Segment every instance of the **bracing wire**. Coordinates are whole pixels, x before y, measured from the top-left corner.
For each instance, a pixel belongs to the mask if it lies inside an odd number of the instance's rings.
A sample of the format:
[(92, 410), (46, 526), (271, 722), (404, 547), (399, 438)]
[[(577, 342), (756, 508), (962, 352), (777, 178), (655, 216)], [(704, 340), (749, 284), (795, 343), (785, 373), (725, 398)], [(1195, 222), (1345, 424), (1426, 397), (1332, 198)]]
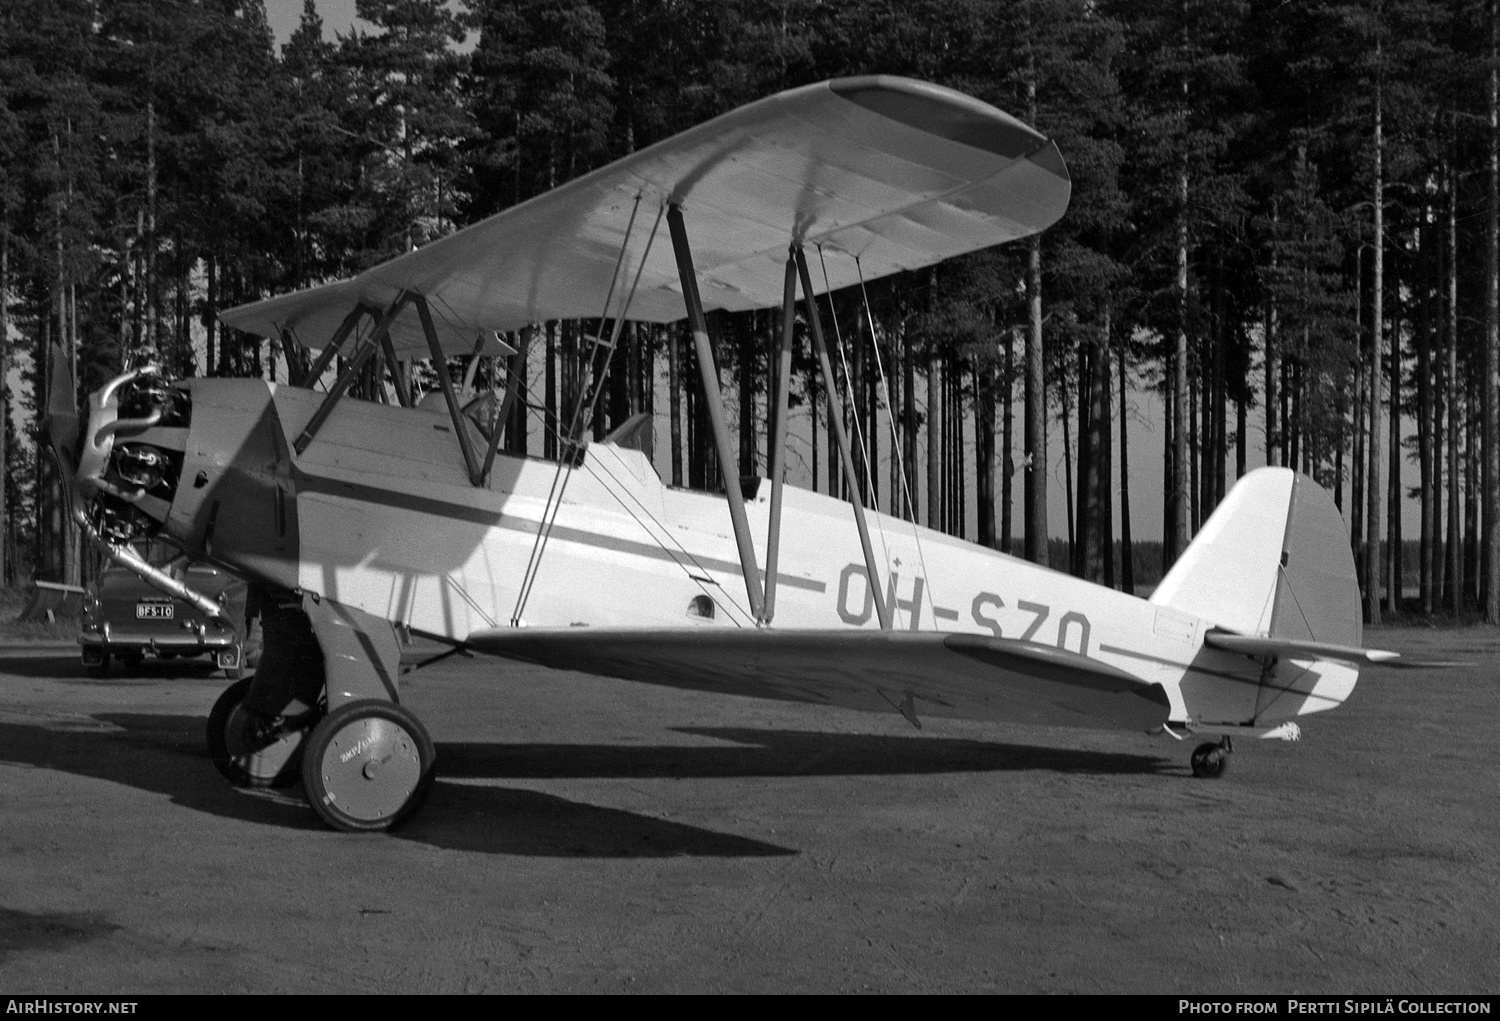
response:
[[(876, 467), (871, 464), (870, 451), (864, 435), (854, 391), (855, 382), (849, 367), (841, 334), (831, 288), (821, 245), (818, 245), (818, 254), (837, 344), (845, 379), (845, 388), (853, 411), (852, 418), (865, 470), (866, 504), (874, 515), (876, 528), (880, 538), (883, 559), (889, 564), (890, 554), (883, 527), (882, 517), (877, 506), (874, 487)], [(872, 332), (872, 346), (875, 339)]]
[[(542, 516), (525, 571), (512, 618), (512, 626), (518, 626), (522, 610), (528, 598), (546, 541), (545, 535), (550, 532), (550, 522), (555, 520), (554, 499), (559, 510), (561, 503), (560, 487), (566, 489), (564, 467), (573, 457), (572, 443), (583, 404), (584, 393), (580, 392), (571, 416), (567, 433), (568, 440), (559, 444), (560, 457), (557, 463), (544, 507)], [(626, 256), (640, 202), (640, 195), (636, 196), (600, 317), (601, 325), (608, 314), (621, 267)]]
[[(584, 407), (589, 407), (591, 415), (596, 414), (604, 383), (617, 346), (620, 333), (654, 243), (666, 206), (661, 204), (629, 290), (618, 313), (613, 320), (611, 334), (603, 360), (589, 384), (580, 394), (570, 421), (567, 444), (562, 447), (562, 457), (558, 463), (535, 541), (512, 618), (512, 626), (518, 626), (539, 572), (541, 560), (557, 517), (572, 471), (564, 471), (565, 466), (571, 468), (579, 425)], [(631, 237), (640, 201), (637, 195), (601, 318), (601, 325), (608, 317), (609, 307)]]
[(855, 410), (852, 419), (862, 461), (866, 468), (865, 477), (865, 497), (867, 505), (874, 509), (874, 476), (870, 468), (869, 449), (866, 442), (860, 417), (857, 413), (857, 404), (854, 391), (854, 382), (847, 359), (844, 345), (821, 246), (817, 246), (821, 270), (825, 280), (825, 293), (828, 297), (830, 316), (833, 325), (840, 362), (843, 372), (846, 395), (851, 407)]
[[(700, 591), (728, 610), (736, 627), (746, 627), (753, 618), (751, 612), (726, 590), (716, 584), (711, 586), (700, 579), (714, 573), (707, 567), (673, 535), (672, 530), (653, 513), (609, 467), (604, 459), (589, 458), (580, 466), (602, 484), (605, 476), (615, 485), (603, 487), (654, 542), (669, 554)], [(561, 447), (562, 435), (557, 423), (548, 423), (543, 406), (532, 402), (524, 402), (528, 413), (558, 440)], [(625, 497), (639, 510), (632, 510)]]
[[(878, 344), (872, 344), (882, 387), (885, 393), (894, 454), (897, 460), (897, 465), (905, 507), (910, 511), (914, 508), (901, 439), (898, 434), (890, 385), (885, 371)], [(936, 629), (935, 605), (932, 595), (932, 588), (920, 537), (920, 531), (914, 511), (912, 517), (912, 532), (925, 583), (924, 588), (928, 603), (930, 617)], [(854, 255), (860, 284), (862, 300), (872, 339), (875, 337), (875, 324), (863, 276), (859, 255)]]

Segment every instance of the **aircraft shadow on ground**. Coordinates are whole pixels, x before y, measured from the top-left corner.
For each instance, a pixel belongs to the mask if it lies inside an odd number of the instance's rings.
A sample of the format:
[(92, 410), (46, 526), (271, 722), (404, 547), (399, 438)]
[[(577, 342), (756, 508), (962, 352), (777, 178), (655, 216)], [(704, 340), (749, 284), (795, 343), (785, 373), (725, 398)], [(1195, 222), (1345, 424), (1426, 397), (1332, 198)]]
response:
[[(45, 724), (0, 723), (0, 762), (50, 769), (126, 785), (169, 797), (174, 804), (215, 816), (291, 830), (323, 831), (323, 826), (302, 799), (299, 784), (280, 792), (246, 792), (232, 789), (219, 775), (205, 753), (203, 718), (177, 715), (107, 713), (76, 721)], [(499, 854), (566, 857), (762, 856), (794, 854), (794, 850), (755, 840), (621, 810), (587, 804), (540, 792), (444, 782), (437, 780), (422, 811), (393, 836), (446, 849)]]
[(650, 746), (472, 743), (438, 744), (438, 756), (444, 776), (461, 778), (538, 779), (627, 777), (672, 779), (753, 777), (894, 775), (959, 772), (1047, 771), (1092, 774), (1163, 774), (1176, 771), (1175, 763), (1157, 756), (1061, 748), (937, 737), (914, 737), (739, 728), (680, 728), (677, 732), (734, 742), (734, 746)]
[(532, 856), (634, 858), (671, 857), (758, 857), (792, 855), (796, 850), (749, 838), (631, 812), (586, 804), (541, 792), (446, 782), (438, 779), (422, 811), (395, 835), (452, 850)]

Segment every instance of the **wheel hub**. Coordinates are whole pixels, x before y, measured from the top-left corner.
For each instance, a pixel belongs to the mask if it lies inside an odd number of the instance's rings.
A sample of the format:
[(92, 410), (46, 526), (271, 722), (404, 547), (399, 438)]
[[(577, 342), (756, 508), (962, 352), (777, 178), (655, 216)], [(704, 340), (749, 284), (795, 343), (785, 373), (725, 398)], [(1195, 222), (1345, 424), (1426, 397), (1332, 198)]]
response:
[(405, 804), (422, 778), (422, 765), (415, 742), (404, 728), (390, 719), (368, 718), (354, 720), (339, 730), (328, 743), (320, 764), (325, 796), (330, 804), (355, 819), (374, 820), (393, 815)]

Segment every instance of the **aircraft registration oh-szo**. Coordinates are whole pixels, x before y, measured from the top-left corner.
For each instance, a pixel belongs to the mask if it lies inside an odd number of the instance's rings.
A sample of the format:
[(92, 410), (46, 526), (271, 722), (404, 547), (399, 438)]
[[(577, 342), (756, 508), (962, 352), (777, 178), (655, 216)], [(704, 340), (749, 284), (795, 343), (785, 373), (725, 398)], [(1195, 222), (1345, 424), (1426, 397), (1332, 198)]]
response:
[[(294, 385), (243, 379), (168, 380), (148, 368), (125, 373), (93, 395), (83, 435), (59, 408), (50, 430), (59, 455), (76, 463), (75, 519), (110, 555), (172, 593), (222, 616), (223, 608), (135, 559), (129, 542), (150, 536), (244, 576), (257, 594), (265, 646), (256, 676), (225, 691), (209, 719), (209, 743), (218, 768), (237, 785), (303, 782), (310, 803), (328, 825), (352, 831), (390, 828), (416, 811), (435, 774), (434, 747), (423, 724), (399, 702), (399, 635), (403, 629), (498, 657), (678, 687), (923, 716), (1210, 735), (1192, 756), (1196, 774), (1218, 776), (1235, 735), (1296, 737), (1299, 716), (1339, 706), (1352, 692), (1361, 665), (1394, 658), (1362, 648), (1358, 596), (1346, 531), (1328, 495), (1304, 475), (1264, 468), (1239, 481), (1148, 602), (866, 509), (857, 493), (848, 501), (785, 486), (789, 380), (797, 301), (829, 401), (839, 400), (816, 296), (1040, 232), (1064, 215), (1072, 185), (1055, 144), (1025, 124), (974, 98), (923, 82), (880, 76), (816, 83), (749, 104), (350, 279), (238, 307), (220, 316), (226, 325), (320, 352)], [(601, 443), (576, 442), (599, 387), (589, 389), (556, 462), (513, 456), (500, 448), (517, 403), (524, 348), (539, 322), (597, 317), (599, 351), (613, 351), (623, 322), (689, 322), (720, 464), (734, 465), (704, 311), (781, 308), (769, 479), (725, 478), (722, 495), (664, 486), (640, 442), (650, 423), (631, 422)], [(510, 371), (499, 414), (474, 414), (444, 371), (430, 400), (413, 407), (403, 365), (453, 355), (492, 356)], [(836, 404), (828, 416), (849, 479), (854, 460)], [(349, 395), (358, 379), (381, 381), (375, 401)], [(318, 389), (336, 353), (346, 361), (336, 382)]]

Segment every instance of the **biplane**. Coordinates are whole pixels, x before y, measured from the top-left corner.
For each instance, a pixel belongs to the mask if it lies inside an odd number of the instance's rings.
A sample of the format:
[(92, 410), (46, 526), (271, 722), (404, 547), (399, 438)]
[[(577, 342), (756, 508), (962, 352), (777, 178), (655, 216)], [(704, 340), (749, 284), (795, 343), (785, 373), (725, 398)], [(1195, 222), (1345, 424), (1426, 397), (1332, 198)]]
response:
[[(434, 746), (422, 722), (400, 703), (399, 637), (404, 631), (506, 659), (670, 686), (902, 714), (916, 726), (926, 716), (1205, 735), (1191, 759), (1198, 776), (1218, 776), (1236, 735), (1296, 738), (1299, 717), (1342, 704), (1364, 665), (1395, 657), (1362, 648), (1358, 595), (1347, 533), (1330, 497), (1309, 478), (1281, 468), (1255, 470), (1238, 483), (1147, 601), (877, 512), (862, 499), (819, 301), (830, 292), (1041, 232), (1064, 215), (1072, 183), (1055, 143), (1024, 123), (977, 99), (921, 81), (877, 75), (812, 84), (753, 102), (352, 278), (227, 310), (223, 323), (308, 352), (299, 386), (248, 379), (170, 380), (148, 366), (124, 373), (90, 397), (86, 428), (55, 420), (53, 442), (76, 471), (74, 518), (111, 558), (216, 616), (226, 609), (135, 557), (130, 543), (153, 537), (250, 581), (265, 645), (256, 675), (227, 689), (210, 714), (208, 739), (216, 765), (236, 785), (302, 784), (317, 815), (338, 830), (381, 830), (416, 812), (435, 774)], [(600, 350), (613, 350), (623, 323), (688, 323), (720, 465), (735, 465), (705, 314), (713, 310), (779, 309), (769, 477), (743, 480), (726, 470), (721, 494), (665, 486), (643, 448), (640, 423), (588, 444), (571, 431), (556, 462), (507, 453), (501, 441), (515, 414), (524, 349), (539, 322), (597, 319)], [(800, 333), (811, 345), (850, 494), (845, 500), (786, 486), (790, 361)], [(497, 413), (475, 414), (445, 368), (451, 356), (494, 359), (509, 372)], [(432, 399), (413, 404), (405, 367), (429, 358), (438, 369)], [(356, 399), (350, 387), (373, 374), (385, 399)]]

